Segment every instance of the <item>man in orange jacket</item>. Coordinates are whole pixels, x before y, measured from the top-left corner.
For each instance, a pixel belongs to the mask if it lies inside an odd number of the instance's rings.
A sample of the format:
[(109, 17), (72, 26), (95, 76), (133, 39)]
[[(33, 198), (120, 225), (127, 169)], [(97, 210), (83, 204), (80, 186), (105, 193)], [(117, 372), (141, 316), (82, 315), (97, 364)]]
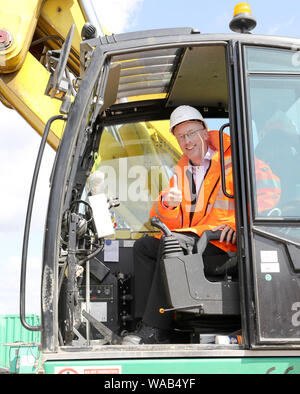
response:
[[(205, 230), (222, 230), (220, 241), (215, 242), (216, 246), (225, 251), (231, 250), (236, 251), (236, 246), (234, 200), (228, 198), (223, 194), (221, 186), (219, 145), (219, 131), (208, 131), (206, 123), (198, 110), (189, 106), (180, 106), (173, 111), (170, 118), (171, 130), (177, 139), (183, 154), (176, 167), (175, 172), (168, 189), (162, 192), (152, 208), (150, 216), (158, 216), (171, 230), (175, 229), (179, 232), (189, 232), (201, 236)], [(233, 195), (233, 187), (231, 159), (230, 137), (224, 134), (224, 150), (226, 181), (226, 188), (229, 194)]]
[[(156, 216), (170, 228), (185, 250), (193, 250), (196, 246), (197, 241), (204, 231), (209, 230), (216, 231), (221, 229), (221, 235), (219, 241), (211, 241), (205, 251), (203, 257), (206, 274), (216, 274), (216, 268), (225, 264), (228, 259), (228, 251), (236, 251), (236, 235), (234, 201), (223, 194), (221, 182), (221, 174), (219, 144), (219, 131), (208, 131), (207, 124), (198, 110), (189, 106), (180, 106), (173, 111), (170, 118), (170, 129), (177, 139), (183, 154), (175, 169), (168, 188), (160, 193), (159, 197), (151, 209), (150, 216)], [(152, 237), (144, 237), (136, 241), (134, 248), (136, 314), (142, 317), (141, 325), (135, 333), (135, 343), (162, 343), (168, 341), (168, 332), (172, 327), (174, 317), (170, 314), (160, 315), (159, 307), (168, 307), (165, 292), (164, 285), (160, 271), (160, 239)], [(260, 161), (256, 161), (256, 170), (261, 176), (261, 185), (266, 180), (260, 200), (260, 211), (274, 207), (274, 191), (279, 201), (280, 191), (275, 184), (271, 191), (269, 187), (273, 174)], [(224, 156), (227, 194), (234, 195), (232, 171), (230, 139), (229, 135), (224, 135)], [(134, 337), (129, 335), (127, 341)]]

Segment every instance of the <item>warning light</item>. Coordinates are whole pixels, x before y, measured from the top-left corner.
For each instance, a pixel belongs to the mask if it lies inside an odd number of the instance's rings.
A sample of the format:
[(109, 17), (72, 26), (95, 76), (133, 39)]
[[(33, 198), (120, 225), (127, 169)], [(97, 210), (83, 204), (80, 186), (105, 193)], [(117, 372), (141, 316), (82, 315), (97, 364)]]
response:
[(235, 32), (242, 33), (248, 33), (255, 28), (257, 23), (255, 19), (252, 15), (252, 13), (250, 7), (248, 3), (240, 3), (235, 6), (234, 11), (233, 18), (230, 23), (229, 25), (231, 30)]
[(164, 314), (165, 311), (164, 308), (160, 308), (159, 311), (160, 314)]
[(234, 9), (234, 15), (232, 16), (237, 16), (239, 14), (243, 13), (247, 13), (251, 15), (252, 14), (251, 9), (248, 3), (240, 3), (236, 5)]

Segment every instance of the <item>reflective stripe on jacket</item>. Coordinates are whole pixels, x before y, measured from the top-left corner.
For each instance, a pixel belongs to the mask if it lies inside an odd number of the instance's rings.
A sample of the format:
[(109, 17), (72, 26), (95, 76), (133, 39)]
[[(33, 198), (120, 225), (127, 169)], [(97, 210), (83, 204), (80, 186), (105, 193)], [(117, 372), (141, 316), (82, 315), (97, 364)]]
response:
[(269, 210), (273, 208), (277, 205), (279, 201), (281, 196), (281, 192), (280, 179), (273, 173), (268, 165), (262, 161), (255, 157), (255, 161), (256, 195), (256, 212), (260, 213), (264, 211)]

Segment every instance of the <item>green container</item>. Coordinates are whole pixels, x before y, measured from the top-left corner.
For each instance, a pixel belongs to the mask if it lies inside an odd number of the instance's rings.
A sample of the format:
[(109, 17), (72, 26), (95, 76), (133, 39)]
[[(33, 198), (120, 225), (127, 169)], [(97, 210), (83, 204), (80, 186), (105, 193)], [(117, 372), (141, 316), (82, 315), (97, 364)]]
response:
[(10, 344), (9, 348), (11, 349), (9, 354), (10, 358), (10, 366), (9, 371), (10, 373), (27, 374), (36, 372), (39, 364), (39, 345), (35, 343), (25, 343), (21, 342), (23, 343), (18, 343)]
[[(33, 344), (40, 344), (40, 332), (35, 332), (25, 329), (22, 325), (20, 320), (19, 315), (0, 315), (0, 368), (10, 369), (10, 355), (11, 351), (10, 347), (16, 343)], [(26, 321), (31, 325), (35, 326), (40, 324), (40, 319), (38, 315), (33, 314), (26, 316)], [(22, 349), (21, 353), (24, 351)]]

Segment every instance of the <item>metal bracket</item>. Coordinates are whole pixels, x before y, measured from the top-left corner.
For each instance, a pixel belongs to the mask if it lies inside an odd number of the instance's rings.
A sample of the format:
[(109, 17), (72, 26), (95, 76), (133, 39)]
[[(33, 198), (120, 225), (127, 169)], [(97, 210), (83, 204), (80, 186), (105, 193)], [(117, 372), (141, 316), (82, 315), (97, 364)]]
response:
[(84, 310), (83, 309), (82, 314), (98, 331), (99, 331), (102, 336), (103, 334), (104, 339), (107, 343), (114, 344), (121, 344), (123, 341), (121, 337), (120, 337), (107, 327), (103, 324), (97, 320), (91, 315)]

